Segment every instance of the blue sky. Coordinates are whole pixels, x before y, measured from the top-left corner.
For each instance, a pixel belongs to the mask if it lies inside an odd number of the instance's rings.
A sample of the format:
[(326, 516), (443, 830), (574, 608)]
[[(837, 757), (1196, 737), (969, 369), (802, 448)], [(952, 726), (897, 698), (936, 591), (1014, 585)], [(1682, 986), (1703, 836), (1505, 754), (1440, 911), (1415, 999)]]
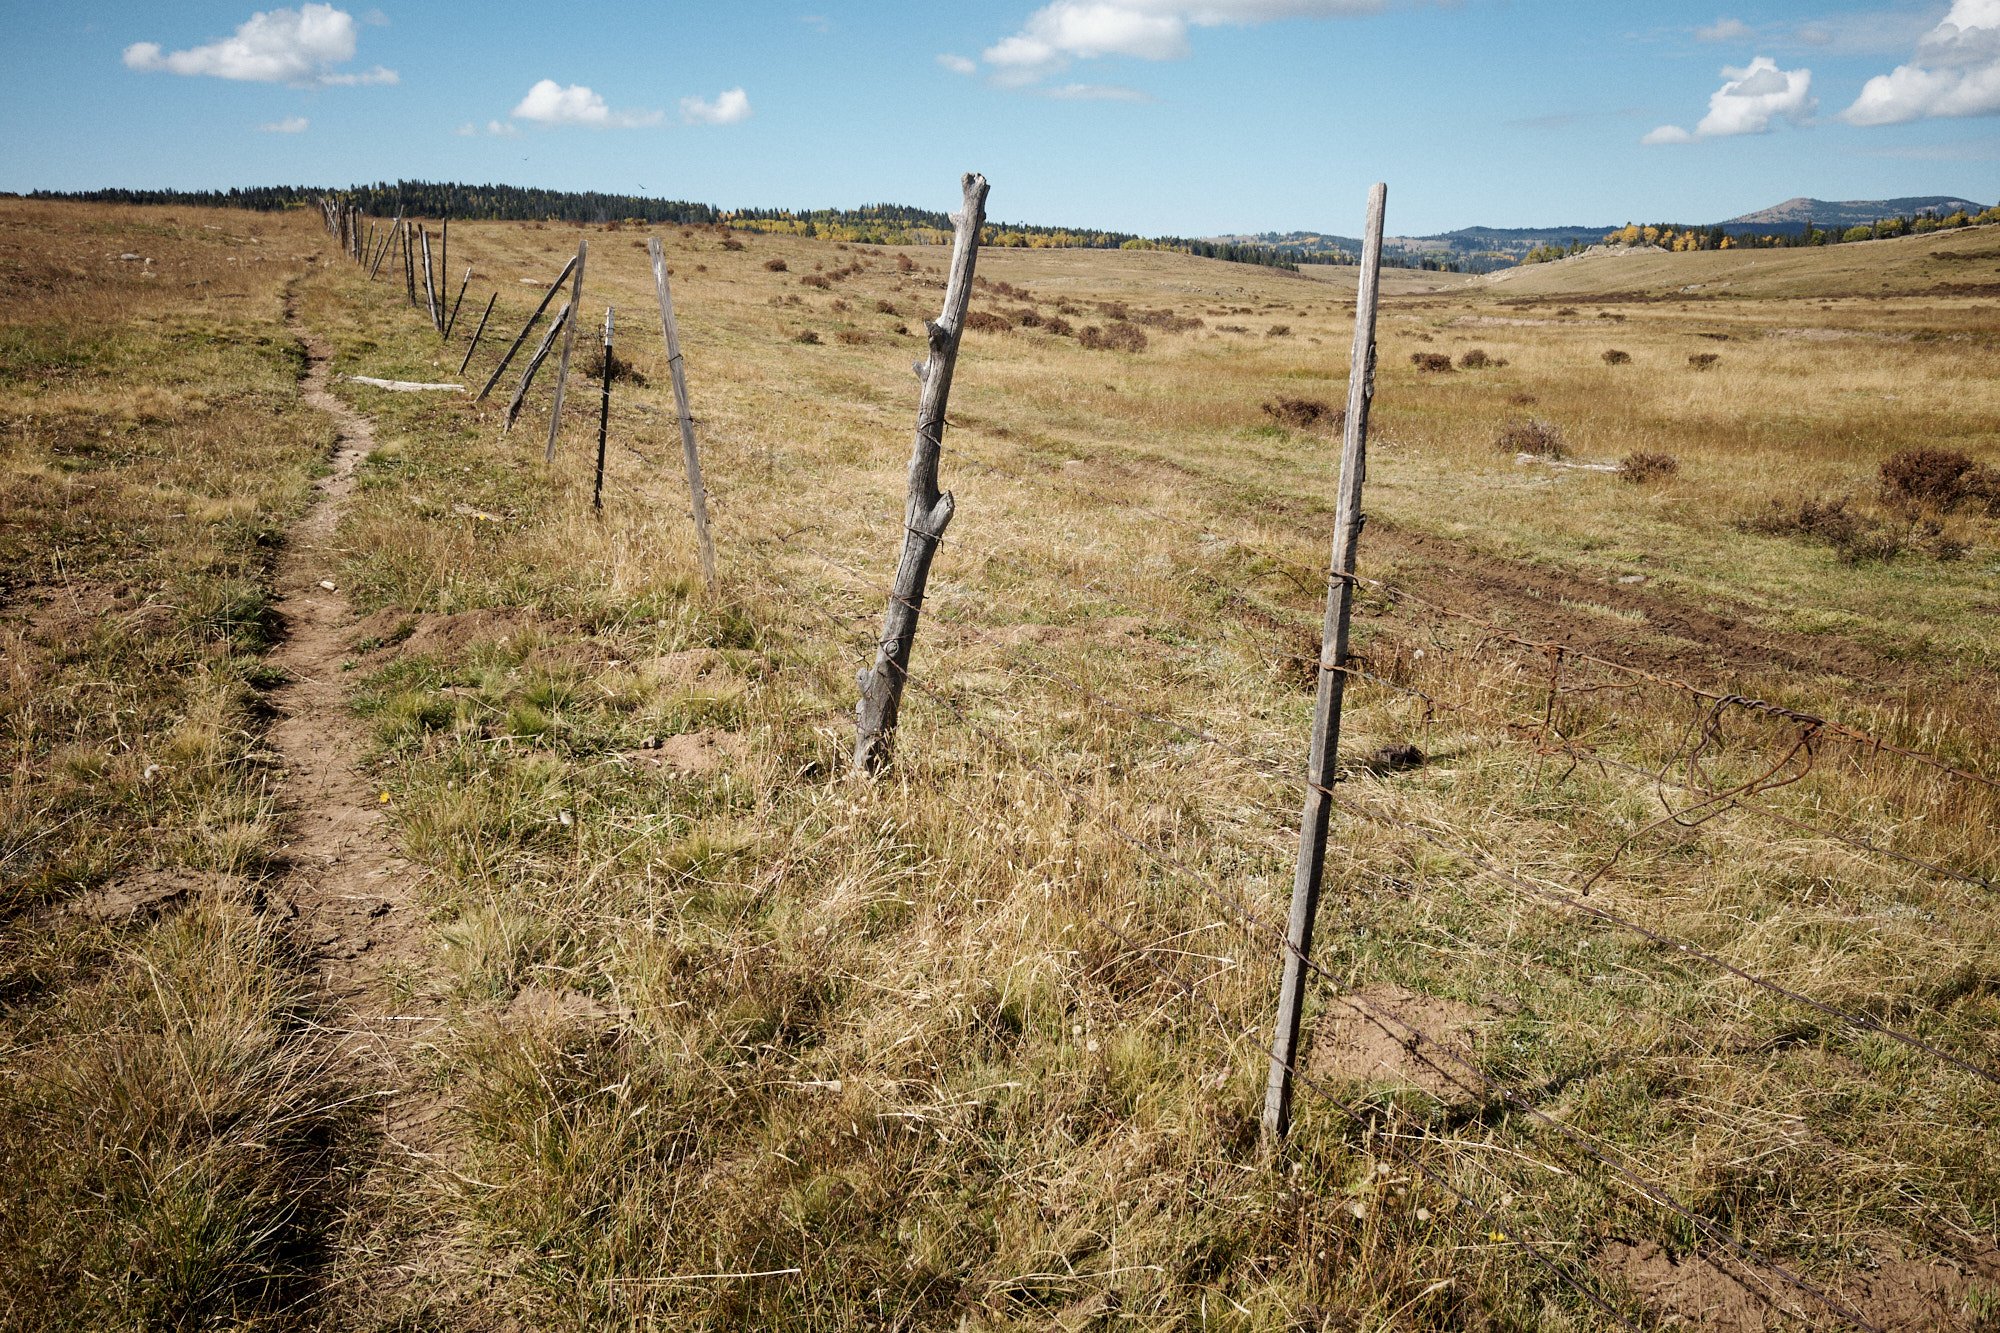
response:
[(1046, 4), (716, 0), (700, 3), (334, 3), (258, 9), (242, 3), (0, 2), (0, 189), (331, 183), (417, 177), (643, 193), (746, 207), (955, 202), (961, 169), (988, 174), (994, 218), (1192, 235), (1296, 228), (1355, 232), (1368, 181), (1391, 182), (1391, 231), (1414, 234), (1462, 226), (1717, 220), (1801, 194), (1840, 199), (1955, 192), (1990, 203), (2000, 192), (2000, 0), (1859, 4), (1714, 1), (1714, 8), (1486, 0), (1058, 0)]

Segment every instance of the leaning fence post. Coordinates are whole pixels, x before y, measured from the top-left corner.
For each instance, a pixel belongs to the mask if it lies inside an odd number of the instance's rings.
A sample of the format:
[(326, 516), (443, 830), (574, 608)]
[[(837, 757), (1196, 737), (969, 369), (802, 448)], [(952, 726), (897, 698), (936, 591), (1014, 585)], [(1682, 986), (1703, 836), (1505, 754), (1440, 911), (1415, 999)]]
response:
[(400, 229), (402, 221), (402, 211), (399, 207), (398, 212), (389, 229), (384, 233), (380, 248), (375, 253), (369, 275), (371, 281), (376, 278), (384, 258), (391, 248), (396, 234)]
[(708, 588), (713, 592), (718, 582), (714, 547), (708, 524), (708, 504), (689, 402), (683, 356), (680, 349), (667, 269), (660, 240), (657, 236), (649, 238), (649, 247), (675, 399), (700, 560)]
[(427, 313), (435, 331), (442, 333), (443, 321), (440, 297), (435, 284), (430, 237), (426, 229), (421, 238), (423, 286)]
[(462, 278), (461, 285), (441, 332), (441, 338), (448, 340), (455, 323), (473, 268), (468, 265)]
[(593, 502), (593, 509), (601, 511), (612, 381), (614, 369), (613, 332), (613, 307), (608, 305), (603, 326), (602, 383)]
[(858, 672), (857, 739), (853, 762), (857, 771), (874, 773), (888, 762), (930, 565), (955, 508), (953, 495), (939, 490), (937, 475), (951, 382), (969, 301), (988, 185), (983, 175), (962, 176), (963, 206), (954, 219), (954, 247), (942, 315), (926, 325), (929, 357), (915, 367), (922, 384), (908, 486), (901, 554), (873, 667)]
[(462, 377), (469, 365), (470, 359), (477, 347), (497, 299), (497, 291), (491, 295), (463, 357), (459, 373)]
[(1360, 507), (1365, 470), (1368, 415), (1374, 387), (1376, 318), (1386, 187), (1379, 182), (1371, 189), (1359, 282), (1339, 486), (1297, 868), (1287, 930), (1281, 986), (1262, 1123), (1265, 1149), (1273, 1150), (1289, 1128), (1308, 962), (1327, 850), (1348, 649), (1356, 551), (1364, 518)]
[(588, 241), (580, 239), (575, 261), (570, 302), (573, 318), (565, 327), (562, 350), (559, 360), (545, 456), (545, 461), (552, 462), (555, 454), (568, 373), (574, 341), (575, 317), (580, 317), (582, 288)]
[(550, 352), (556, 337), (567, 328), (575, 309), (570, 304), (564, 303), (547, 329), (544, 337), (529, 361), (505, 414), (503, 433), (509, 432), (522, 408), (533, 379)]
[(573, 256), (549, 288), (540, 302), (474, 401), (482, 401), (496, 385), (530, 333), (534, 324), (559, 292), (563, 284), (569, 277), (577, 261)]

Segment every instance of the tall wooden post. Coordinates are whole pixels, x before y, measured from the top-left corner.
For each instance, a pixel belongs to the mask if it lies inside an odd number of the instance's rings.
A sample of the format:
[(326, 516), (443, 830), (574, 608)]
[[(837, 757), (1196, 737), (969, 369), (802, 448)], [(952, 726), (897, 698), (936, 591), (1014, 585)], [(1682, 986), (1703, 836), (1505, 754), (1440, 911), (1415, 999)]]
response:
[(608, 304), (603, 329), (603, 334), (600, 418), (597, 445), (595, 477), (593, 493), (593, 509), (601, 511), (608, 431), (608, 419), (614, 370), (613, 331), (613, 308)]
[(942, 313), (937, 321), (926, 323), (929, 356), (915, 367), (922, 384), (908, 485), (901, 554), (873, 667), (858, 672), (857, 737), (853, 763), (857, 771), (873, 774), (888, 763), (930, 565), (955, 508), (954, 496), (939, 489), (937, 476), (951, 382), (970, 297), (988, 184), (982, 175), (962, 176), (963, 205), (954, 218), (954, 248)]
[(432, 260), (432, 251), (428, 230), (421, 234), (422, 270), (423, 288), (427, 313), (435, 331), (442, 333), (443, 321), (441, 301), (436, 285)]
[(489, 296), (489, 301), (483, 312), (463, 358), (459, 372), (462, 376), (469, 365), (470, 359), (477, 347), (497, 299), (497, 291)]
[(406, 281), (406, 296), (409, 304), (414, 307), (417, 302), (415, 274), (416, 270), (415, 247), (415, 223), (405, 222), (403, 252)]
[(569, 278), (576, 261), (573, 256), (546, 292), (544, 296), (474, 401), (482, 401), (498, 382), (528, 336), (534, 324), (559, 292), (563, 284)]
[(575, 324), (581, 313), (581, 294), (587, 250), (587, 240), (580, 239), (572, 277), (572, 290), (569, 302), (573, 317), (565, 326), (562, 350), (559, 361), (545, 454), (545, 462), (553, 462), (560, 425), (568, 372), (573, 348)]
[(1375, 334), (1386, 186), (1378, 182), (1371, 190), (1361, 263), (1336, 514), (1300, 843), (1262, 1125), (1266, 1150), (1274, 1149), (1288, 1131), (1313, 930), (1326, 859), (1348, 651), (1355, 559), (1364, 517), (1361, 510), (1369, 408), (1372, 401), (1376, 353)]
[(669, 277), (660, 240), (656, 236), (649, 238), (649, 248), (675, 400), (700, 561), (708, 588), (713, 592), (718, 584), (715, 553), (708, 523), (708, 504), (689, 401), (684, 365), (670, 290)]

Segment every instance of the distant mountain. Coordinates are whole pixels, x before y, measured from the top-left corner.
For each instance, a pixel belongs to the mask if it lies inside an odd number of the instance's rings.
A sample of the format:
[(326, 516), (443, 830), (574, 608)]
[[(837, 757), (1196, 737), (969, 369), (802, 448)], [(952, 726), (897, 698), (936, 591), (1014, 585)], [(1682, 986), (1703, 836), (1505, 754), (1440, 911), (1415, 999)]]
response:
[[(1414, 266), (1449, 264), (1467, 272), (1485, 272), (1514, 265), (1536, 248), (1596, 245), (1623, 223), (1589, 226), (1565, 225), (1522, 228), (1470, 227), (1424, 236), (1385, 237), (1385, 255), (1392, 261)], [(1801, 236), (1808, 223), (1818, 229), (1839, 231), (1883, 219), (1919, 216), (1927, 212), (1945, 217), (1960, 210), (1976, 215), (1988, 206), (1953, 196), (1922, 196), (1866, 201), (1828, 201), (1800, 197), (1719, 223), (1699, 225), (1698, 230), (1718, 229), (1733, 236)], [(1362, 245), (1358, 239), (1320, 232), (1296, 231), (1215, 238), (1220, 241), (1280, 248), (1310, 262), (1354, 263)], [(1662, 219), (1634, 219), (1643, 223)]]
[(1927, 212), (1943, 217), (1961, 210), (1975, 215), (1988, 206), (1953, 196), (1921, 196), (1864, 201), (1830, 201), (1800, 197), (1717, 224), (1731, 234), (1801, 234), (1808, 223), (1819, 229), (1842, 229), (1890, 218), (1918, 216)]

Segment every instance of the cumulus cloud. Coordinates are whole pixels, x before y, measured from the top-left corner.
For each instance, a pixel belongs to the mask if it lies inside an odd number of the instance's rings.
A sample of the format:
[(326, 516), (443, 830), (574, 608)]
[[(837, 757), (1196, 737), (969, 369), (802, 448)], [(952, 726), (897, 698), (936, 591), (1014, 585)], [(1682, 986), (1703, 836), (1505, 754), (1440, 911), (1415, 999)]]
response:
[(738, 87), (724, 91), (711, 101), (695, 96), (683, 97), (679, 103), (683, 120), (691, 124), (731, 125), (743, 122), (754, 113), (744, 88)]
[(1901, 123), (1932, 117), (1960, 117), (2000, 114), (2000, 0), (1955, 0), (1946, 16), (1919, 41), (1914, 60), (1869, 80), (1856, 100), (1841, 116), (1852, 125), (1873, 126)]
[(1020, 30), (986, 48), (981, 56), (1002, 86), (1026, 87), (1063, 72), (1074, 62), (1111, 56), (1157, 61), (1185, 58), (1190, 52), (1190, 29), (1203, 27), (1252, 25), (1285, 18), (1328, 18), (1380, 12), (1387, 0), (1056, 0), (1033, 12)]
[(252, 14), (230, 38), (170, 53), (154, 42), (137, 42), (125, 48), (122, 63), (134, 70), (306, 86), (346, 86), (398, 83), (396, 72), (379, 66), (363, 72), (337, 72), (336, 67), (353, 60), (357, 49), (357, 25), (351, 14), (327, 4), (309, 3), (298, 9), (280, 9)]
[(937, 63), (945, 69), (957, 74), (970, 75), (976, 72), (978, 67), (976, 62), (964, 56), (950, 53), (944, 53), (937, 56)]
[(263, 124), (259, 126), (260, 131), (268, 133), (283, 134), (297, 134), (305, 132), (309, 127), (309, 119), (303, 116), (291, 116), (276, 121)]
[(1810, 96), (1811, 70), (1781, 70), (1771, 58), (1759, 56), (1743, 69), (1723, 68), (1724, 84), (1710, 99), (1708, 112), (1692, 131), (1673, 125), (1660, 126), (1644, 136), (1641, 142), (1649, 145), (1682, 144), (1697, 140), (1768, 132), (1777, 120), (1803, 121), (1813, 113), (1818, 103)]
[(1694, 36), (1700, 41), (1714, 43), (1745, 41), (1754, 36), (1754, 30), (1742, 20), (1734, 18), (1719, 18), (1716, 22), (1696, 29)]
[(602, 96), (584, 85), (558, 85), (553, 79), (542, 79), (535, 84), (509, 114), (514, 118), (554, 126), (580, 126), (596, 128), (633, 128), (657, 124), (664, 118), (660, 111), (613, 111)]

